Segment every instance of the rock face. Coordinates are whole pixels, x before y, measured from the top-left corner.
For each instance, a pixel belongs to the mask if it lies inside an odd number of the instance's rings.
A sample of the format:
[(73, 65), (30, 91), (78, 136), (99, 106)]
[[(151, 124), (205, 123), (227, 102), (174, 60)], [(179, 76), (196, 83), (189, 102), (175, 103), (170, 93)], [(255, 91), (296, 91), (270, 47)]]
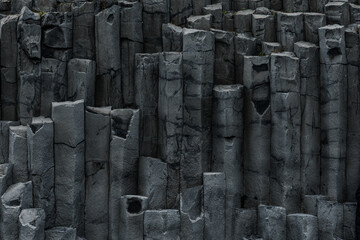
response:
[(23, 240), (27, 239), (32, 240), (40, 239), (44, 239), (45, 235), (44, 231), (45, 227), (45, 212), (43, 209), (35, 208), (31, 208), (29, 209), (23, 209), (19, 217), (19, 239)]

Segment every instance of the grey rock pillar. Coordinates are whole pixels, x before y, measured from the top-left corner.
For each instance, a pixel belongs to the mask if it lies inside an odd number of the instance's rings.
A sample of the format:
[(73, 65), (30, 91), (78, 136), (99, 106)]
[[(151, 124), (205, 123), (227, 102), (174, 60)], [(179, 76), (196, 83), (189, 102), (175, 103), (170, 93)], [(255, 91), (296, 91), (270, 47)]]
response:
[(287, 232), (286, 232), (288, 240), (305, 240), (318, 239), (318, 220), (315, 216), (307, 214), (289, 214), (287, 217)]
[(9, 163), (13, 164), (13, 183), (24, 182), (29, 180), (28, 158), (27, 135), (27, 126), (11, 126), (9, 130)]
[(20, 13), (24, 6), (25, 7), (32, 8), (33, 4), (33, 1), (31, 0), (21, 0), (17, 1), (11, 1), (11, 12), (12, 14), (16, 14)]
[(9, 162), (9, 127), (11, 126), (15, 126), (19, 125), (19, 122), (11, 121), (0, 121), (0, 164)]
[(137, 194), (138, 186), (138, 170), (139, 148), (139, 136), (140, 114), (140, 110), (126, 109), (118, 109), (111, 112), (112, 122), (112, 136), (110, 144), (110, 171), (109, 180), (110, 184), (109, 203), (109, 238), (114, 240), (119, 239), (119, 229), (121, 209), (120, 206), (120, 199), (123, 195), (132, 194)]
[(21, 11), (17, 27), (18, 51), (18, 62), (17, 66), (18, 80), (18, 107), (17, 105), (18, 117), (23, 125), (30, 122), (32, 117), (40, 115), (41, 87), (41, 64), (39, 63), (41, 59), (41, 40), (42, 36), (40, 22), (40, 15), (31, 11), (28, 7), (24, 7)]
[(139, 170), (138, 175), (139, 173), (138, 191), (140, 195), (148, 197), (148, 209), (166, 209), (167, 179), (167, 164), (163, 162), (159, 159), (148, 157), (140, 157), (139, 164)]
[(53, 143), (54, 135), (54, 125), (51, 119), (39, 117), (40, 118), (33, 118), (31, 124), (27, 126), (27, 140), (28, 156), (29, 176), (33, 183), (33, 192), (34, 208), (41, 208), (45, 210), (46, 218), (46, 227), (48, 228), (54, 226), (55, 222), (55, 204), (54, 181), (55, 174), (54, 165), (54, 147)]
[(94, 2), (72, 2), (73, 24), (73, 57), (76, 58), (88, 59), (95, 60), (95, 15), (99, 9), (98, 3)]
[(45, 239), (45, 219), (46, 219), (44, 210), (40, 208), (31, 208), (29, 209), (23, 209), (20, 214), (19, 217), (19, 240), (32, 240)]
[(360, 23), (360, 5), (350, 3), (349, 5), (350, 11), (349, 9), (350, 13), (350, 23)]
[(212, 22), (212, 18), (213, 18), (211, 14), (206, 14), (208, 15), (201, 15), (191, 16), (187, 18), (187, 23), (186, 27), (189, 28), (194, 29), (203, 30), (207, 31), (210, 30)]
[(276, 42), (262, 42), (262, 53), (265, 55), (271, 55), (271, 53), (276, 53), (281, 52), (281, 44)]
[(244, 56), (244, 85), (245, 89), (244, 106), (244, 190), (244, 206), (247, 208), (255, 208), (260, 204), (269, 204), (270, 177), (269, 179), (270, 165), (271, 114), (270, 99), (270, 81), (269, 77), (270, 73), (269, 65), (270, 57), (266, 56)]
[(211, 170), (217, 172), (224, 172), (226, 177), (226, 229), (227, 239), (229, 239), (233, 232), (233, 226), (232, 222), (234, 209), (241, 207), (241, 199), (243, 195), (243, 85), (220, 85), (214, 87), (213, 94), (213, 121), (212, 140), (213, 148)]
[(84, 99), (86, 106), (94, 106), (95, 102), (95, 95), (96, 73), (96, 62), (91, 60), (85, 59), (72, 59), (68, 62), (67, 71), (68, 81), (67, 88), (68, 101), (74, 101)]
[(229, 239), (233, 239), (235, 237), (241, 239), (249, 237), (256, 234), (257, 232), (257, 210), (253, 209), (249, 209), (238, 208), (234, 209), (234, 220), (233, 224), (234, 224), (233, 232)]
[(285, 51), (293, 51), (294, 47), (294, 43), (304, 40), (304, 27), (303, 14), (301, 13), (285, 13), (279, 12), (277, 15), (277, 34), (278, 34), (277, 38), (280, 43)]
[(158, 106), (159, 72), (159, 54), (136, 54), (135, 61), (136, 68), (135, 73), (135, 104), (141, 111), (140, 151), (140, 156), (157, 157), (158, 153), (158, 115), (157, 110)]
[(248, 36), (250, 36), (252, 31), (252, 15), (253, 15), (255, 11), (250, 9), (245, 10), (236, 12), (233, 16), (233, 19), (234, 31), (238, 33), (242, 33)]
[(325, 5), (330, 1), (328, 0), (308, 0), (309, 2), (309, 8), (310, 12), (325, 13)]
[(301, 203), (301, 161), (300, 146), (301, 140), (300, 136), (301, 130), (301, 116), (300, 93), (300, 82), (299, 59), (293, 53), (285, 52), (272, 54), (270, 67), (271, 71), (270, 79), (271, 97), (271, 119), (272, 123), (271, 146), (270, 190), (270, 204), (285, 207), (289, 213), (295, 213), (300, 211)]
[(57, 1), (55, 0), (34, 0), (33, 3), (33, 9), (37, 11), (52, 12), (56, 11), (57, 3)]
[(204, 239), (219, 239), (217, 240), (225, 239), (225, 214), (226, 196), (226, 192), (225, 173), (204, 173), (203, 177), (204, 197)]
[(85, 178), (85, 161), (84, 122), (84, 100), (69, 102), (52, 103), (52, 119), (54, 123), (54, 139), (55, 161), (55, 187), (56, 209), (56, 226), (72, 226), (77, 228), (80, 234), (83, 234), (84, 228)]
[(251, 56), (255, 54), (256, 52), (256, 38), (246, 36), (245, 34), (237, 34), (235, 38), (235, 77), (236, 75), (235, 82), (238, 84), (243, 84), (244, 64), (244, 56)]
[(344, 239), (356, 239), (356, 213), (357, 203), (355, 202), (347, 202), (343, 204), (344, 212)]
[(170, 10), (169, 12), (170, 4), (170, 0), (161, 0), (156, 2), (156, 4), (151, 0), (141, 0), (143, 7), (143, 25), (144, 47), (144, 51), (149, 53), (162, 52), (162, 24), (170, 22)]
[(325, 5), (325, 9), (326, 19), (327, 24), (337, 24), (347, 26), (350, 22), (349, 2), (344, 2), (338, 1), (334, 2), (330, 1)]
[(219, 4), (215, 4), (209, 5), (207, 6), (202, 9), (202, 13), (205, 15), (207, 14), (211, 14), (212, 16), (212, 23), (211, 27), (217, 29), (222, 29), (222, 24), (223, 8), (221, 3), (217, 3)]
[(258, 205), (258, 233), (263, 239), (268, 240), (283, 240), (287, 239), (286, 236), (286, 209), (282, 207), (274, 206)]
[(233, 13), (231, 12), (224, 12), (222, 23), (223, 27), (222, 25), (224, 31), (234, 31), (234, 24)]
[(300, 62), (301, 94), (301, 110), (302, 114), (301, 119), (301, 177), (302, 195), (319, 194), (320, 192), (320, 146), (321, 141), (320, 118), (320, 82), (319, 77), (320, 73), (319, 60), (319, 49), (315, 44), (304, 42), (297, 42), (294, 46), (294, 51)]
[(142, 13), (143, 8), (141, 2), (119, 1), (120, 11), (120, 42), (121, 46), (122, 82), (122, 89), (124, 104), (126, 106), (131, 106), (134, 104), (134, 100), (135, 68), (136, 68), (135, 61), (135, 54), (138, 53), (143, 52), (143, 44)]
[(180, 52), (182, 51), (183, 43), (183, 30), (182, 28), (177, 26), (170, 23), (168, 23), (162, 25), (162, 44), (163, 48), (162, 48), (164, 52)]
[(270, 14), (264, 15), (266, 14), (259, 14), (257, 13), (252, 15), (252, 33), (255, 38), (256, 38), (257, 42), (257, 51), (261, 53), (262, 42), (276, 42), (276, 18), (269, 12)]
[(304, 196), (303, 197), (303, 209), (304, 213), (309, 214), (316, 216), (317, 216), (318, 212), (318, 202), (323, 200), (325, 201), (330, 199), (326, 196), (322, 195), (306, 195)]
[(344, 233), (343, 222), (344, 224), (344, 217), (343, 204), (337, 202), (329, 201), (318, 201), (318, 213), (317, 218), (318, 216), (319, 232), (319, 240), (325, 240), (333, 238), (338, 238), (343, 239)]
[(201, 15), (202, 13), (202, 8), (211, 4), (211, 0), (192, 0), (193, 15)]
[(185, 0), (181, 1), (175, 0), (170, 0), (170, 22), (178, 26), (184, 26), (188, 17), (193, 14), (192, 0)]
[(96, 57), (97, 68), (96, 91), (95, 100), (96, 106), (113, 106), (114, 108), (118, 108), (122, 106), (121, 74), (121, 68), (120, 45), (119, 41), (120, 37), (120, 7), (114, 4), (113, 6), (102, 11), (95, 15), (95, 35)]
[(199, 239), (203, 239), (204, 235), (204, 224), (203, 201), (203, 186), (199, 186), (186, 189), (180, 193), (180, 218), (181, 222), (180, 224), (181, 228), (180, 233), (180, 238), (183, 240)]
[(85, 152), (86, 170), (86, 183), (85, 212), (85, 236), (88, 240), (103, 239), (108, 237), (108, 227), (109, 215), (108, 211), (109, 199), (109, 178), (108, 174), (109, 170), (109, 162), (111, 130), (111, 120), (110, 116), (111, 108), (109, 107), (99, 108), (87, 107), (85, 114), (85, 140), (86, 148)]
[(9, 120), (13, 121), (17, 120), (17, 59), (17, 55), (18, 48), (16, 38), (17, 40), (17, 27), (18, 15), (11, 15), (4, 18), (0, 20), (0, 40), (1, 44), (0, 48), (1, 52), (1, 109), (1, 116), (3, 120)]
[(215, 52), (214, 75), (214, 85), (226, 85), (235, 84), (235, 64), (234, 43), (235, 33), (215, 29), (211, 29), (215, 36)]
[(319, 13), (303, 13), (304, 19), (304, 40), (311, 43), (318, 45), (319, 44), (319, 40), (318, 29), (321, 27), (325, 26), (326, 22), (326, 18), (325, 14)]
[(283, 11), (286, 12), (308, 12), (309, 10), (309, 0), (298, 1), (292, 0), (284, 0), (283, 3)]
[(19, 216), (22, 210), (22, 209), (31, 208), (33, 204), (32, 185), (31, 181), (23, 183), (17, 183), (10, 186), (5, 193), (1, 196), (1, 217), (2, 219), (0, 223), (0, 239), (5, 240), (19, 240)]
[(321, 70), (320, 74), (321, 84), (321, 167), (322, 176), (321, 181), (321, 188), (322, 194), (327, 195), (333, 200), (342, 201), (344, 197), (345, 178), (346, 145), (347, 123), (347, 67), (345, 37), (344, 27), (337, 25), (329, 25), (319, 29), (320, 49), (320, 58)]
[(143, 196), (130, 195), (126, 195), (121, 197), (120, 202), (120, 206), (121, 212), (120, 216), (119, 239), (134, 240), (143, 239), (144, 233), (144, 213), (147, 209), (148, 205), (148, 198)]
[(3, 195), (9, 186), (12, 185), (12, 173), (13, 165), (8, 163), (4, 164), (0, 164), (0, 195)]
[(76, 231), (76, 229), (75, 228), (67, 227), (55, 227), (45, 231), (45, 240), (61, 239), (62, 240), (77, 240)]
[(249, 0), (232, 0), (232, 10), (236, 11), (245, 10), (243, 9), (248, 9), (249, 5)]
[(184, 91), (184, 125), (183, 127), (182, 156), (180, 167), (181, 190), (202, 184), (202, 173), (208, 171), (211, 158), (211, 125), (212, 103), (213, 75), (215, 41), (214, 36), (211, 32), (189, 29), (184, 29), (183, 50)]
[(164, 240), (180, 240), (180, 215), (178, 210), (172, 209), (166, 210), (149, 210), (145, 211), (144, 218), (144, 240), (151, 240), (155, 239)]
[(228, 11), (232, 9), (232, 0), (212, 0), (212, 4), (222, 3), (220, 4), (222, 4), (222, 8), (226, 11)]

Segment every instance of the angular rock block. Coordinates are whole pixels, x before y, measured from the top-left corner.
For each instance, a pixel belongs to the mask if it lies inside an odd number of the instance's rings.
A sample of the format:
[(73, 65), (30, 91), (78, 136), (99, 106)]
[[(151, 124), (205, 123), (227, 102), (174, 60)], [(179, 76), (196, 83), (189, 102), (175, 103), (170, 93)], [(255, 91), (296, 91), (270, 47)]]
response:
[(267, 42), (275, 42), (276, 40), (276, 21), (275, 17), (271, 14), (270, 15), (260, 14), (253, 14), (252, 17), (252, 32), (253, 36), (257, 39), (257, 48), (258, 52), (261, 52), (262, 42), (266, 41)]
[(183, 39), (183, 30), (182, 28), (177, 26), (170, 23), (168, 23), (162, 25), (162, 50), (165, 52), (180, 52), (182, 51)]
[(45, 240), (54, 240), (52, 239), (61, 240), (78, 240), (76, 234), (76, 230), (75, 228), (67, 227), (55, 227), (45, 231)]
[(194, 29), (203, 30), (207, 31), (210, 30), (212, 23), (212, 15), (210, 14), (205, 15), (191, 16), (187, 18), (187, 28)]
[(258, 230), (259, 236), (260, 236), (264, 239), (272, 239), (283, 240), (287, 239), (286, 236), (286, 209), (282, 207), (273, 206), (259, 205), (258, 208)]
[(243, 9), (248, 9), (249, 4), (249, 0), (232, 0), (232, 8), (234, 11), (245, 10)]
[(27, 127), (23, 126), (11, 126), (9, 129), (9, 163), (13, 164), (13, 183), (25, 182), (29, 180), (28, 158), (27, 135)]
[(129, 195), (125, 195), (120, 198), (120, 220), (119, 235), (119, 239), (123, 239), (134, 240), (143, 239), (144, 235), (144, 213), (147, 209), (148, 205), (148, 198), (143, 196)]
[(318, 239), (318, 220), (316, 216), (305, 214), (289, 214), (287, 217), (286, 221), (287, 227), (287, 239), (292, 240), (303, 240)]
[(319, 28), (319, 35), (320, 57), (320, 63), (323, 64), (347, 64), (346, 53), (345, 30), (346, 29), (342, 26), (336, 24), (334, 25), (329, 25)]
[(203, 200), (203, 186), (199, 186), (186, 189), (180, 193), (180, 218), (181, 222), (180, 224), (181, 228), (180, 233), (180, 238), (185, 240), (198, 239), (203, 239), (204, 233), (204, 223)]
[(19, 122), (11, 121), (0, 121), (0, 164), (9, 162), (9, 127), (11, 126), (15, 126), (19, 125)]
[(294, 0), (284, 0), (283, 3), (283, 8), (284, 12), (308, 12), (309, 10), (309, 0), (298, 1)]
[(256, 52), (256, 38), (246, 36), (245, 34), (237, 34), (235, 38), (235, 76), (236, 76), (235, 80), (237, 84), (243, 84), (244, 64), (244, 56), (251, 56), (255, 54)]
[(245, 209), (237, 208), (235, 209), (234, 210), (234, 221), (233, 223), (235, 227), (233, 229), (231, 236), (235, 236), (240, 238), (241, 239), (246, 239), (247, 237), (251, 237), (252, 235), (256, 235), (257, 231), (257, 211), (254, 209)]
[(31, 181), (22, 183), (17, 183), (10, 186), (5, 193), (1, 196), (1, 217), (2, 219), (0, 225), (0, 238), (4, 240), (19, 240), (19, 216), (22, 210), (22, 209), (31, 208), (33, 204), (32, 184)]
[(262, 53), (265, 55), (271, 55), (271, 53), (277, 53), (281, 52), (281, 44), (276, 42), (262, 42)]
[(21, 0), (17, 1), (11, 1), (11, 12), (12, 14), (16, 14), (20, 13), (24, 6), (25, 7), (32, 8), (33, 4), (33, 1), (31, 0)]
[(344, 239), (356, 239), (356, 215), (357, 203), (355, 202), (347, 202), (343, 204), (344, 210)]
[(37, 11), (49, 12), (53, 12), (56, 11), (57, 3), (57, 1), (55, 0), (34, 0), (33, 3), (33, 8)]
[(234, 24), (233, 13), (231, 12), (224, 12), (222, 23), (223, 27), (222, 25), (224, 31), (234, 31)]
[(159, 54), (136, 54), (135, 61), (136, 66), (135, 75), (135, 105), (141, 110), (140, 143), (140, 156), (156, 157), (158, 153), (158, 115), (157, 110), (158, 106), (159, 76)]
[(110, 107), (99, 108), (87, 107), (85, 114), (85, 139), (86, 149), (85, 153), (86, 169), (86, 183), (85, 212), (85, 235), (88, 240), (108, 238), (108, 221), (109, 217), (108, 208), (109, 196), (108, 198), (109, 188), (109, 179), (108, 175), (109, 167), (110, 142), (111, 134), (111, 120), (110, 115), (111, 111)]
[(350, 2), (349, 6), (350, 16), (350, 23), (360, 23), (360, 5), (355, 4), (351, 4)]
[(111, 105), (115, 108), (121, 107), (122, 103), (121, 76), (121, 70), (120, 46), (119, 42), (120, 36), (120, 7), (114, 4), (113, 6), (102, 11), (95, 15), (95, 35), (96, 57), (97, 68), (96, 91), (95, 100), (96, 106), (107, 106)]
[(310, 12), (323, 13), (325, 13), (325, 6), (328, 2), (328, 0), (308, 0), (309, 2), (309, 8)]
[(202, 183), (202, 173), (208, 170), (211, 158), (211, 130), (212, 96), (214, 69), (214, 61), (215, 39), (214, 34), (206, 31), (190, 29), (184, 29), (183, 50), (184, 94), (184, 120), (182, 149), (183, 153), (180, 165), (180, 172), (181, 189), (196, 186)]
[(270, 8), (270, 0), (249, 0), (249, 8), (251, 9), (264, 8), (262, 7)]
[(72, 40), (73, 34), (73, 17), (72, 13), (48, 12), (50, 13), (45, 13), (42, 17), (42, 28), (44, 29), (42, 43), (45, 48), (65, 49), (72, 48), (73, 38)]
[(321, 27), (325, 26), (326, 22), (326, 18), (325, 14), (317, 13), (303, 13), (304, 19), (304, 40), (308, 42), (313, 43), (318, 45), (319, 44), (319, 40), (318, 29)]
[(244, 207), (251, 208), (257, 207), (259, 203), (264, 204), (269, 204), (270, 177), (269, 179), (270, 161), (271, 116), (270, 97), (269, 64), (270, 58), (267, 56), (245, 56), (244, 61), (244, 113), (244, 188)]
[(342, 1), (335, 2), (331, 2), (331, 1), (325, 5), (325, 9), (326, 19), (327, 24), (337, 24), (347, 26), (350, 22), (350, 17), (349, 6), (348, 2), (340, 2)]
[(193, 15), (200, 15), (203, 7), (210, 5), (212, 1), (210, 0), (196, 0), (198, 1), (192, 0)]
[(217, 29), (222, 29), (222, 20), (223, 10), (221, 2), (216, 4), (208, 5), (202, 9), (202, 13), (205, 15), (210, 14), (212, 15), (212, 22), (211, 27)]
[(225, 173), (204, 173), (203, 177), (204, 197), (204, 239), (225, 239), (225, 228), (226, 220), (225, 222), (226, 196), (226, 192)]
[(116, 109), (111, 112), (112, 123), (112, 136), (110, 144), (109, 175), (110, 192), (109, 193), (109, 234), (111, 239), (119, 239), (119, 227), (121, 210), (120, 205), (120, 198), (124, 195), (133, 194), (137, 194), (138, 186), (138, 170), (139, 148), (139, 134), (140, 114), (140, 110), (128, 109)]
[(318, 216), (319, 236), (319, 240), (324, 240), (334, 238), (338, 238), (342, 239), (344, 236), (344, 227), (343, 229), (344, 217), (343, 204), (337, 202), (329, 201), (318, 201), (318, 211), (317, 218)]
[(172, 209), (168, 210), (149, 210), (145, 211), (144, 216), (144, 240), (150, 240), (154, 239), (165, 240), (180, 240), (180, 215), (178, 210)]
[(184, 26), (186, 23), (186, 19), (191, 15), (192, 15), (193, 10), (192, 5), (193, 0), (185, 0), (181, 1), (175, 0), (170, 0), (170, 22), (178, 26)]
[(183, 62), (182, 53), (162, 53), (159, 57), (159, 96), (158, 107), (159, 129), (159, 155), (162, 160), (167, 163), (167, 172), (168, 176), (166, 194), (167, 194), (166, 201), (167, 208), (173, 208), (175, 205), (177, 197), (180, 192), (180, 165), (182, 140), (183, 118)]
[(54, 226), (55, 222), (55, 204), (54, 181), (55, 173), (54, 166), (55, 168), (54, 157), (54, 124), (51, 119), (39, 117), (40, 118), (33, 118), (31, 124), (27, 126), (27, 140), (28, 156), (29, 176), (33, 183), (33, 192), (34, 194), (33, 199), (35, 208), (40, 208), (45, 211), (46, 221), (45, 227), (48, 228)]
[(250, 35), (252, 31), (252, 17), (255, 11), (250, 9), (241, 11), (236, 12), (233, 16), (233, 19), (234, 31), (238, 33), (242, 33), (248, 36), (250, 36)]
[(232, 0), (212, 0), (212, 3), (220, 3), (222, 4), (222, 8), (226, 11), (228, 11), (232, 9)]
[(162, 209), (166, 208), (166, 201), (167, 179), (167, 164), (163, 162), (159, 159), (148, 157), (140, 157), (139, 162), (139, 170), (138, 172), (139, 176), (138, 191), (140, 195), (148, 197), (148, 209), (153, 210), (158, 209)]
[(45, 212), (43, 209), (39, 208), (31, 208), (29, 209), (23, 209), (20, 214), (19, 217), (19, 239), (22, 240), (30, 240), (45, 239), (45, 218), (46, 220)]
[(304, 27), (303, 14), (301, 13), (283, 13), (279, 12), (277, 16), (277, 34), (278, 34), (277, 38), (280, 43), (285, 51), (293, 51), (294, 47), (294, 43), (304, 40)]
[(0, 164), (0, 195), (3, 195), (9, 186), (12, 185), (12, 173), (13, 165), (8, 163), (4, 164)]
[(67, 67), (68, 85), (67, 93), (69, 101), (74, 101), (84, 99), (86, 106), (94, 106), (95, 102), (95, 95), (96, 73), (96, 65), (95, 61), (90, 60), (86, 59), (71, 59), (68, 63)]
[(316, 216), (317, 216), (318, 210), (318, 202), (321, 201), (325, 200), (325, 201), (330, 199), (326, 196), (322, 195), (305, 195), (303, 198), (303, 205), (304, 213), (309, 214)]

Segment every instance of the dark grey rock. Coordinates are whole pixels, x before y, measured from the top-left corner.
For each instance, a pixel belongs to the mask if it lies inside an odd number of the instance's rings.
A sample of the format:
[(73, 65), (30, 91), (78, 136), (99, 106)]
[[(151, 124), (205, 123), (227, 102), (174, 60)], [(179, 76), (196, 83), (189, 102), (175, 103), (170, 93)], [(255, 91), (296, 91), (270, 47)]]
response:
[(172, 209), (166, 210), (149, 210), (145, 211), (144, 218), (144, 240), (153, 240), (157, 239), (160, 240), (180, 240), (180, 215), (178, 210)]
[(45, 240), (77, 240), (76, 234), (76, 230), (75, 228), (67, 227), (55, 227), (45, 231)]
[(216, 4), (208, 5), (202, 9), (202, 14), (207, 15), (207, 14), (211, 14), (212, 16), (212, 22), (211, 27), (217, 29), (222, 29), (222, 20), (223, 10), (222, 3), (218, 3)]
[(234, 211), (234, 221), (233, 236), (239, 237), (241, 239), (245, 239), (252, 236), (256, 234), (257, 230), (257, 211), (254, 209), (249, 209), (235, 208)]
[(277, 38), (280, 43), (285, 51), (293, 51), (294, 47), (294, 44), (299, 41), (303, 41), (304, 39), (304, 25), (303, 14), (301, 13), (285, 13), (279, 12), (277, 15), (277, 34), (278, 34)]
[(288, 214), (286, 222), (287, 226), (287, 230), (286, 235), (287, 235), (287, 239), (292, 240), (303, 240), (318, 239), (318, 221), (317, 217), (307, 214)]
[(325, 9), (326, 19), (327, 24), (337, 24), (346, 26), (350, 23), (350, 19), (349, 4), (346, 2), (340, 2), (342, 1), (335, 2), (331, 2), (331, 1), (325, 5)]
[(191, 16), (187, 18), (187, 28), (202, 30), (208, 31), (209, 30), (210, 30), (212, 23), (213, 19), (212, 21), (213, 16), (210, 14), (206, 14), (208, 15), (201, 15)]
[(176, 0), (170, 0), (170, 21), (174, 24), (179, 26), (183, 26), (186, 24), (186, 20), (193, 12), (193, 0), (180, 0), (182, 1)]
[(318, 212), (318, 202), (324, 200), (329, 200), (329, 197), (322, 195), (305, 195), (303, 198), (303, 207), (304, 213), (309, 214), (316, 216), (317, 216)]
[(255, 55), (256, 51), (256, 38), (250, 37), (244, 34), (237, 34), (234, 39), (235, 43), (235, 80), (237, 84), (243, 84), (244, 66), (244, 56), (250, 56)]
[(318, 29), (321, 27), (325, 26), (326, 22), (326, 18), (325, 14), (317, 13), (305, 13), (303, 14), (304, 18), (304, 40), (308, 42), (313, 43), (318, 45), (319, 44), (319, 40)]
[(8, 163), (4, 163), (6, 164), (0, 164), (0, 195), (3, 195), (9, 186), (12, 185), (12, 173), (13, 165)]
[(356, 213), (357, 203), (355, 202), (345, 202), (343, 206), (344, 210), (344, 239), (356, 239)]
[(318, 201), (318, 211), (317, 218), (318, 216), (319, 236), (319, 240), (324, 240), (334, 238), (338, 238), (343, 239), (344, 235), (344, 230), (343, 225), (344, 217), (343, 204), (331, 201)]
[(27, 137), (27, 126), (11, 126), (9, 129), (9, 163), (13, 164), (13, 183), (25, 182), (29, 180), (28, 158)]
[(252, 15), (253, 15), (255, 11), (253, 10), (247, 9), (249, 10), (244, 10), (236, 12), (233, 17), (234, 25), (234, 31), (238, 33), (242, 33), (248, 35), (248, 36), (251, 34), (252, 30)]
[(182, 28), (177, 26), (170, 23), (166, 24), (163, 24), (162, 29), (162, 41), (163, 51), (166, 52), (180, 52), (182, 51), (183, 39), (183, 30)]
[(45, 225), (45, 219), (46, 219), (44, 210), (40, 208), (31, 208), (27, 209), (23, 209), (20, 214), (19, 217), (19, 239), (22, 240), (31, 240), (44, 239), (45, 237), (45, 231), (44, 233)]
[(258, 210), (258, 228), (259, 234), (263, 239), (267, 239), (271, 240), (272, 239), (283, 240), (287, 239), (286, 236), (286, 209), (282, 207), (274, 206), (259, 205)]
[(7, 163), (9, 162), (9, 127), (11, 126), (15, 126), (19, 125), (19, 122), (13, 121), (0, 121), (0, 164)]

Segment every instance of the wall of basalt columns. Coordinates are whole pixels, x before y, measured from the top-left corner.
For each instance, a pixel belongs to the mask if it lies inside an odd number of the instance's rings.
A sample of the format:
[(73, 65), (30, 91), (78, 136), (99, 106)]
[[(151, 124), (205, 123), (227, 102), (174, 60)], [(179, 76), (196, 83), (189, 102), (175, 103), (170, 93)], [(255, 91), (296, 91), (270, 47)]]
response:
[(0, 240), (86, 239), (91, 240), (175, 240), (250, 239), (303, 240), (356, 239), (356, 192), (360, 179), (360, 37), (360, 1), (299, 0), (106, 0), (0, 0), (0, 65), (1, 69), (0, 142)]

